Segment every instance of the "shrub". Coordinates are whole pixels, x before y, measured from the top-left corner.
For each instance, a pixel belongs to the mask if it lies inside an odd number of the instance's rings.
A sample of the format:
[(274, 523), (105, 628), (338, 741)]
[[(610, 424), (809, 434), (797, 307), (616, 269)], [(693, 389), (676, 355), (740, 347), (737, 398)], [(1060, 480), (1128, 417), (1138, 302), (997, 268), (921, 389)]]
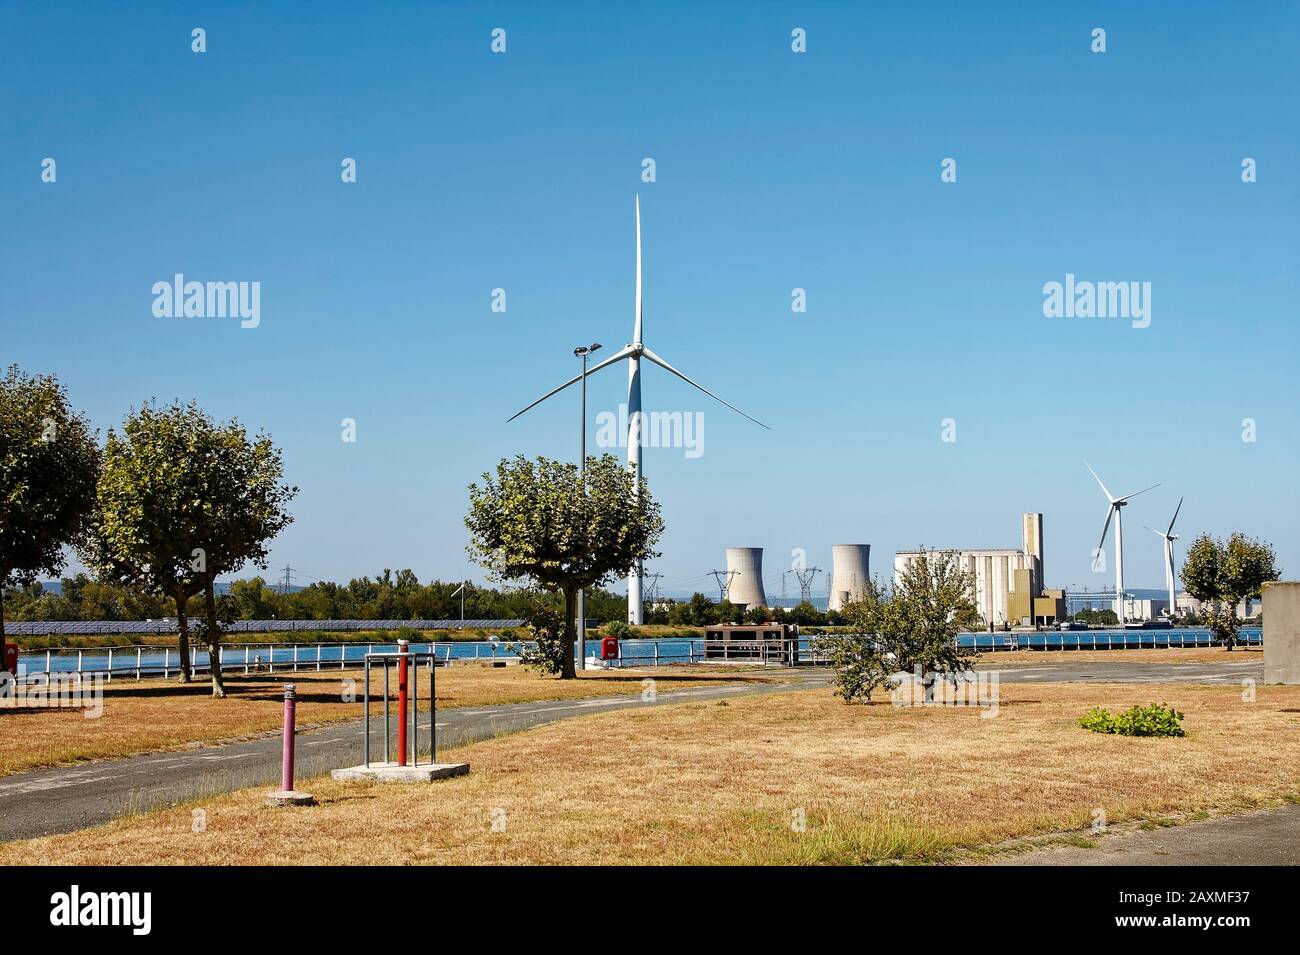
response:
[(1152, 703), (1146, 706), (1134, 706), (1115, 717), (1103, 708), (1092, 708), (1079, 722), (1082, 727), (1093, 732), (1116, 735), (1146, 737), (1181, 737), (1186, 736), (1181, 724), (1185, 714), (1163, 704)]
[(630, 639), (636, 636), (637, 632), (627, 623), (621, 620), (614, 620), (604, 626), (604, 630), (607, 635), (621, 640)]

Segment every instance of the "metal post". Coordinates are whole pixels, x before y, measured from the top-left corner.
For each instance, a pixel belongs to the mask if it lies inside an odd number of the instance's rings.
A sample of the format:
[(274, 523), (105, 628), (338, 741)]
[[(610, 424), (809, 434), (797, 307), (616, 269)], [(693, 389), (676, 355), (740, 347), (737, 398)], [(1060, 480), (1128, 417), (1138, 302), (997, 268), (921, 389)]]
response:
[(403, 767), (407, 765), (407, 753), (408, 679), (408, 643), (404, 640), (398, 640), (398, 756), (397, 765)]
[(294, 788), (294, 761), (296, 702), (295, 684), (287, 683), (284, 687), (284, 708), (282, 742), (282, 792), (291, 792)]
[(364, 763), (368, 768), (370, 763), (370, 692), (371, 661), (368, 654), (363, 664), (365, 686), (363, 691), (364, 695)]
[(298, 644), (294, 644), (292, 648), (293, 670), (296, 674), (298, 670), (299, 648)]
[(78, 649), (77, 654), (77, 667), (76, 671), (79, 675), (82, 671), (83, 665), (83, 651), (80, 649)]
[[(581, 486), (584, 496), (586, 491), (585, 476), (586, 441), (586, 383), (589, 349), (582, 347), (579, 351), (582, 360), (581, 393), (580, 457), (579, 464)], [(577, 612), (578, 616), (577, 639), (577, 649), (578, 669), (585, 672), (586, 660), (585, 648), (586, 638), (585, 591), (580, 588), (577, 595)]]
[(419, 702), (418, 683), (419, 660), (417, 656), (413, 661), (411, 678), (412, 682), (412, 720), (412, 766), (418, 766), (418, 750), (419, 746), (418, 719)]
[(113, 655), (114, 651), (111, 646), (108, 650), (108, 662), (107, 666), (108, 670), (107, 681), (111, 683), (113, 667)]
[(138, 682), (140, 678), (141, 664), (141, 648), (137, 646), (135, 674), (135, 678)]
[(246, 643), (244, 650), (244, 663), (243, 667), (244, 675), (248, 675), (249, 671), (249, 657), (250, 647)]
[(387, 655), (383, 655), (384, 677), (384, 691), (383, 695), (384, 707), (384, 761), (387, 765), (390, 761), (389, 738), (389, 659)]
[(51, 671), (51, 651), (47, 649), (46, 653), (45, 668), (45, 674), (47, 677), (47, 684), (48, 684)]
[(321, 657), (322, 645), (318, 643), (316, 646), (316, 670), (319, 671), (321, 670)]
[(273, 644), (268, 644), (268, 673), (274, 673), (274, 653)]
[[(164, 647), (164, 679), (168, 678), (169, 664), (169, 647)], [(47, 667), (47, 674), (48, 672), (48, 665)]]

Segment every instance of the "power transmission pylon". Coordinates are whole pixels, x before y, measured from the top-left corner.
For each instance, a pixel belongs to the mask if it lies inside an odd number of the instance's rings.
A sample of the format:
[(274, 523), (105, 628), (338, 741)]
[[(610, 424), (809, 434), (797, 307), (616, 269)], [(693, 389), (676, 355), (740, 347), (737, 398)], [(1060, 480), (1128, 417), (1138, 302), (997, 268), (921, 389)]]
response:
[(291, 590), (291, 586), (292, 569), (290, 565), (286, 564), (284, 571), (284, 575), (281, 587), (281, 593), (285, 595), (289, 594)]
[[(727, 600), (732, 579), (736, 575), (737, 571), (733, 570), (711, 570), (710, 572), (716, 579), (720, 589), (720, 603)], [(725, 584), (723, 580), (725, 574)]]
[(811, 603), (811, 596), (814, 579), (816, 574), (822, 570), (818, 567), (814, 567), (803, 570), (795, 570), (794, 572), (799, 581), (801, 589), (801, 601)]
[(664, 576), (660, 573), (649, 573), (643, 571), (642, 578), (642, 587), (643, 603), (647, 603), (652, 608), (658, 601), (658, 581)]

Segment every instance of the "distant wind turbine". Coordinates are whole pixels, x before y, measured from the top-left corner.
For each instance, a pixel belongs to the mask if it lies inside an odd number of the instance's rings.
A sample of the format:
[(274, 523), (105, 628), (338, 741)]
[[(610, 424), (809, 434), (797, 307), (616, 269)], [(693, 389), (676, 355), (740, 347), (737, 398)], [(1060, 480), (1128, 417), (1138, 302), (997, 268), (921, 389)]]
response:
[(1116, 614), (1121, 625), (1125, 619), (1122, 535), (1122, 509), (1133, 497), (1159, 486), (1158, 484), (1130, 494), (1117, 498), (1112, 495), (1090, 465), (1085, 460), (1085, 465), (1092, 474), (1108, 499), (1108, 509), (1100, 540), (1099, 549), (1104, 549), (1105, 541), (1112, 517), (1115, 519), (1115, 571), (1116, 577), (1115, 590), (1116, 594), (1115, 599)]
[(1176, 607), (1175, 580), (1173, 542), (1178, 539), (1178, 535), (1172, 535), (1173, 527), (1183, 502), (1181, 497), (1174, 514), (1165, 533), (1152, 528), (1147, 527), (1163, 539), (1164, 547), (1166, 581), (1169, 593), (1169, 614), (1171, 618), (1174, 614)]
[[(672, 366), (643, 343), (642, 265), (639, 194), (635, 201), (636, 243), (635, 309), (633, 342), (606, 359), (590, 367), (586, 374), (593, 374), (626, 358), (629, 367), (628, 392), (628, 465), (633, 477), (634, 491), (638, 496), (642, 473), (640, 452), (643, 438), (643, 421), (640, 370), (640, 359), (644, 357), (730, 409), (768, 430), (768, 426), (742, 411), (700, 385)], [(642, 585), (643, 567), (639, 561), (628, 574), (628, 623), (634, 625), (644, 624)], [(512, 421), (550, 397), (582, 380), (581, 373), (545, 394), (508, 419)]]

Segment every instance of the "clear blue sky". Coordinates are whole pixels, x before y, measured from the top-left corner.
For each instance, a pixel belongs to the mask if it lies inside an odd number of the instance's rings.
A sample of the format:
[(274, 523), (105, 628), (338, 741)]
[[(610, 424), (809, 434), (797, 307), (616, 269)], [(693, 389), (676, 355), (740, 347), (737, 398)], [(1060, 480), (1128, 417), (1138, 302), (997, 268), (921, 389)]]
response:
[[(100, 430), (147, 397), (188, 399), (271, 432), (301, 493), (272, 561), (303, 569), (299, 582), (412, 566), (423, 579), (464, 575), (466, 484), (506, 454), (576, 456), (577, 395), (567, 393), (508, 425), (507, 416), (577, 370), (571, 347), (592, 340), (616, 349), (632, 336), (634, 193), (642, 196), (646, 278), (645, 341), (662, 356), (771, 426), (764, 432), (651, 366), (644, 370), (646, 409), (705, 412), (704, 455), (648, 449), (645, 474), (668, 522), (658, 569), (668, 590), (706, 589), (727, 545), (766, 546), (768, 580), (778, 581), (794, 547), (826, 567), (832, 542), (871, 542), (873, 568), (887, 573), (896, 548), (1018, 546), (1021, 510), (1044, 511), (1049, 585), (1108, 585), (1088, 568), (1105, 510), (1084, 458), (1119, 492), (1164, 482), (1127, 509), (1127, 583), (1161, 586), (1160, 542), (1141, 525), (1164, 523), (1184, 495), (1179, 556), (1195, 532), (1244, 530), (1273, 540), (1291, 577), (1300, 571), (1297, 397), (1297, 85), (1300, 20), (1296, 3), (880, 4), (6, 4), (0, 5), (0, 361), (58, 375)], [(153, 317), (151, 286), (179, 272), (192, 279), (261, 281), (261, 325)], [(1044, 318), (1042, 285), (1073, 272), (1083, 280), (1152, 282), (1152, 325)], [(591, 380), (591, 416), (624, 400), (627, 376), (620, 367)], [(940, 183), (942, 158), (958, 159), (958, 182)], [(791, 288), (807, 289), (807, 314), (790, 312)], [(791, 53), (791, 28), (807, 29), (808, 53)], [(1090, 30), (1106, 28), (1108, 52), (1090, 53)], [(191, 28), (206, 28), (208, 53), (191, 53)], [(492, 28), (507, 29), (507, 53), (489, 52)], [(1242, 157), (1258, 160), (1258, 183), (1241, 182)], [(342, 158), (357, 159), (358, 183), (340, 182)], [(489, 310), (492, 288), (507, 289), (507, 313)], [(57, 183), (40, 181), (42, 158), (57, 159)], [(942, 418), (957, 420), (957, 443), (940, 442)], [(339, 440), (344, 417), (357, 419), (357, 443)], [(657, 182), (640, 182), (642, 158), (656, 159)], [(1258, 441), (1240, 440), (1244, 417), (1257, 420)]]

